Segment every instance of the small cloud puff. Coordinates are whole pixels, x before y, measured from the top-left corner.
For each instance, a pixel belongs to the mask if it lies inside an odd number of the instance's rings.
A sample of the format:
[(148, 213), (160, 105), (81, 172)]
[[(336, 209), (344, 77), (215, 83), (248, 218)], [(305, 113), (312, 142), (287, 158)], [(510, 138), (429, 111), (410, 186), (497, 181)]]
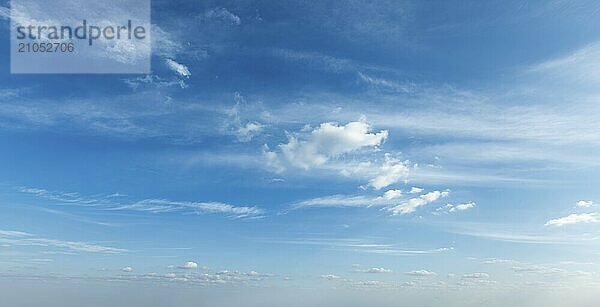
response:
[(404, 273), (407, 275), (422, 277), (435, 276), (438, 274), (436, 273), (431, 271), (425, 270), (417, 270), (408, 272)]
[(379, 268), (375, 267), (367, 270), (366, 273), (390, 273), (393, 272), (389, 269), (386, 269), (381, 267)]
[(416, 187), (412, 187), (410, 191), (408, 192), (411, 194), (417, 194), (422, 192), (425, 190), (422, 188)]
[(196, 269), (198, 268), (198, 264), (197, 263), (192, 261), (189, 261), (178, 268), (183, 269)]
[(400, 190), (389, 190), (385, 192), (383, 196), (384, 198), (390, 200), (398, 198), (402, 196), (403, 192)]
[(469, 203), (464, 203), (456, 205), (448, 204), (447, 204), (436, 209), (432, 214), (437, 215), (439, 215), (443, 213), (447, 214), (449, 213), (453, 213), (461, 211), (465, 211), (476, 207), (478, 205), (474, 202), (467, 202)]
[(581, 200), (576, 203), (576, 205), (577, 207), (582, 208), (588, 208), (593, 206), (596, 204), (592, 201), (588, 200)]
[(468, 279), (486, 279), (490, 277), (490, 275), (486, 273), (478, 272), (477, 273), (467, 274), (466, 274), (461, 277)]

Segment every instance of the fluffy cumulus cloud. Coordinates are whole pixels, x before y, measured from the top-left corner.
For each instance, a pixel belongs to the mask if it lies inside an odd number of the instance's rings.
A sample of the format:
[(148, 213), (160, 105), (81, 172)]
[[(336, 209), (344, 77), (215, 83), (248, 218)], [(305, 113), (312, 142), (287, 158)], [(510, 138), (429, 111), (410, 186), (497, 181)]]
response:
[(406, 181), (411, 169), (410, 161), (401, 159), (398, 153), (385, 153), (380, 151), (380, 147), (388, 138), (388, 130), (374, 131), (364, 118), (344, 125), (328, 122), (322, 124), (315, 128), (307, 126), (297, 133), (288, 133), (288, 143), (279, 144), (276, 149), (271, 149), (266, 143), (263, 148), (263, 156), (267, 167), (271, 170), (279, 173), (291, 168), (310, 170), (332, 171), (349, 178), (367, 181), (361, 188), (365, 189), (370, 188), (381, 190), (399, 182)]
[(289, 135), (287, 143), (279, 145), (280, 153), (276, 154), (270, 151), (266, 151), (265, 154), (270, 164), (285, 163), (291, 166), (308, 170), (312, 168), (322, 166), (331, 159), (367, 147), (376, 147), (382, 144), (388, 138), (388, 132), (384, 130), (376, 133), (370, 133), (371, 127), (365, 120), (355, 122), (351, 122), (345, 125), (340, 125), (333, 123), (324, 123), (307, 134), (301, 135)]
[(403, 193), (402, 190), (394, 189), (393, 190), (389, 190), (385, 192), (383, 196), (384, 198), (389, 200), (396, 199), (402, 196)]
[(184, 269), (196, 269), (198, 268), (198, 264), (197, 263), (192, 261), (188, 261), (179, 267), (179, 268)]
[(550, 220), (546, 222), (545, 226), (554, 226), (559, 227), (563, 226), (583, 223), (586, 224), (592, 223), (596, 223), (600, 222), (600, 218), (597, 213), (585, 213), (581, 214), (571, 214), (567, 216)]
[(387, 154), (385, 156), (385, 161), (378, 171), (377, 175), (368, 182), (370, 186), (377, 190), (387, 187), (397, 182), (402, 179), (406, 179), (409, 173), (409, 161), (402, 161)]
[(402, 215), (409, 214), (415, 212), (417, 208), (428, 204), (436, 201), (441, 198), (449, 196), (449, 191), (433, 191), (422, 195), (418, 197), (407, 199), (409, 200), (404, 201), (399, 204), (388, 209), (391, 212), (395, 215)]
[(438, 275), (434, 272), (426, 270), (413, 270), (415, 271), (410, 271), (405, 273), (405, 274), (413, 276), (423, 277), (434, 276)]

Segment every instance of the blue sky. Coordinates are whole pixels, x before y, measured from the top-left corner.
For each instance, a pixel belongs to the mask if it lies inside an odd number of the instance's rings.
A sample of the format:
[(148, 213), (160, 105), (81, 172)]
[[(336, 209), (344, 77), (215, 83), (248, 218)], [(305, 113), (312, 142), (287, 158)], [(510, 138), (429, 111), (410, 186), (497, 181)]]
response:
[[(554, 294), (569, 298), (574, 306), (589, 306), (599, 296), (600, 223), (599, 161), (600, 135), (597, 71), (600, 67), (599, 5), (591, 1), (463, 1), (378, 1), (372, 4), (359, 1), (152, 1), (153, 46), (152, 75), (10, 75), (7, 1), (0, 10), (0, 124), (0, 288), (18, 285), (10, 300), (23, 303), (20, 293), (61, 292), (60, 283), (76, 283), (82, 292), (68, 303), (56, 293), (53, 299), (64, 307), (93, 296), (100, 307), (116, 297), (129, 306), (154, 306), (176, 301), (181, 307), (201, 303), (213, 306), (240, 304), (220, 291), (234, 291), (250, 305), (274, 304), (310, 293), (316, 304), (347, 305), (346, 290), (381, 306), (402, 300), (422, 305), (493, 306), (510, 298), (515, 306), (551, 306)], [(145, 301), (134, 294), (141, 289), (154, 289), (161, 299)], [(35, 306), (33, 294), (26, 302)]]

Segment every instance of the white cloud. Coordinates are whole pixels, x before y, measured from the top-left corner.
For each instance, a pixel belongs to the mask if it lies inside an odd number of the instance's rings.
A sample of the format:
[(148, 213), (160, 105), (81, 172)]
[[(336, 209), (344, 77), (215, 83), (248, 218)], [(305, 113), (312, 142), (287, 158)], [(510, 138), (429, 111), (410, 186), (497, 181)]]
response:
[(589, 76), (584, 72), (596, 71), (600, 70), (600, 42), (595, 42), (561, 57), (557, 58), (532, 66), (529, 70), (530, 73), (536, 73), (560, 78), (563, 81), (574, 81), (586, 84), (596, 84), (600, 80), (595, 75)]
[(30, 237), (34, 235), (25, 232), (8, 230), (0, 230), (0, 237)]
[[(353, 195), (334, 195), (310, 199), (299, 202), (292, 205), (292, 209), (297, 209), (309, 207), (319, 208), (332, 207), (386, 207), (387, 211), (395, 215), (402, 215), (415, 212), (418, 207), (423, 206), (436, 201), (449, 195), (449, 190), (443, 191), (433, 191), (417, 197), (410, 198), (402, 197), (404, 196), (401, 190), (396, 190), (392, 189), (387, 191), (380, 196)], [(443, 212), (446, 213), (467, 210), (476, 206), (475, 203), (466, 203), (455, 206), (449, 204), (439, 208), (433, 213), (437, 215)]]
[(329, 280), (337, 280), (341, 279), (341, 277), (333, 274), (329, 274), (325, 275), (321, 275), (321, 278)]
[(414, 83), (408, 82), (398, 82), (381, 78), (377, 78), (360, 72), (358, 72), (358, 75), (361, 81), (362, 81), (369, 86), (373, 88), (389, 91), (401, 93), (411, 93), (415, 91), (417, 87)]
[(248, 141), (252, 139), (255, 135), (260, 133), (264, 128), (265, 127), (261, 124), (257, 122), (248, 122), (245, 126), (241, 126), (237, 129), (237, 133), (238, 137), (241, 141)]
[(126, 272), (128, 273), (133, 272), (133, 268), (129, 266), (122, 268), (121, 271)]
[[(154, 24), (151, 26), (152, 30), (152, 50), (153, 54), (166, 58), (173, 58), (177, 55), (186, 51), (186, 48), (179, 39), (175, 38), (173, 34), (166, 31), (157, 25)], [(196, 55), (207, 56), (196, 51)]]
[(355, 196), (337, 195), (315, 198), (303, 201), (298, 203), (293, 206), (294, 208), (313, 207), (365, 207), (379, 205), (391, 205), (392, 203), (389, 199), (381, 197)]
[(415, 198), (412, 198), (397, 205), (387, 210), (391, 212), (395, 215), (402, 215), (409, 214), (415, 212), (418, 207), (423, 206), (436, 201), (441, 198), (449, 196), (449, 191), (433, 191), (428, 193), (427, 193)]
[(405, 274), (413, 276), (425, 277), (428, 276), (434, 276), (438, 275), (434, 272), (426, 270), (417, 270), (413, 271), (407, 272)]
[(467, 274), (463, 275), (462, 278), (469, 279), (487, 279), (491, 276), (489, 274), (480, 272), (476, 272), (478, 273)]
[(235, 26), (241, 25), (241, 18), (228, 10), (224, 8), (213, 8), (205, 13), (204, 16), (205, 18), (222, 22), (232, 25), (237, 25)]
[(577, 208), (578, 207), (583, 208), (588, 208), (593, 206), (596, 204), (592, 201), (588, 200), (581, 200), (576, 203)]
[[(321, 166), (333, 158), (368, 147), (376, 148), (386, 140), (388, 136), (388, 132), (384, 130), (376, 133), (370, 133), (371, 127), (363, 120), (355, 122), (351, 122), (343, 126), (333, 123), (323, 123), (317, 128), (313, 130), (308, 134), (298, 135), (289, 135), (287, 143), (278, 145), (281, 153), (277, 155), (280, 161), (285, 161), (290, 165), (299, 168), (308, 169)], [(267, 156), (272, 159), (272, 153)]]
[(248, 276), (258, 276), (261, 274), (255, 271), (251, 271), (245, 274)]
[(176, 201), (161, 199), (148, 199), (127, 205), (123, 205), (115, 209), (125, 209), (150, 212), (155, 213), (186, 211), (194, 212), (199, 214), (204, 213), (216, 213), (227, 214), (239, 218), (255, 216), (259, 216), (265, 212), (257, 207), (240, 207), (218, 202), (194, 202)]
[(398, 182), (399, 180), (407, 178), (409, 173), (408, 161), (401, 161), (395, 158), (388, 154), (386, 154), (384, 164), (379, 168), (377, 176), (370, 180), (369, 183), (370, 186), (377, 190), (381, 189)]
[(264, 210), (254, 206), (236, 206), (229, 204), (218, 202), (204, 202), (176, 201), (164, 199), (146, 199), (131, 203), (125, 203), (124, 201), (116, 199), (111, 195), (97, 195), (94, 197), (88, 197), (72, 192), (57, 192), (36, 188), (19, 188), (20, 192), (34, 195), (38, 197), (55, 201), (74, 205), (93, 206), (105, 207), (114, 210), (132, 210), (156, 213), (175, 212), (180, 212), (202, 214), (206, 213), (211, 214), (224, 214), (236, 218), (257, 217), (263, 214)]
[(436, 209), (433, 213), (434, 215), (438, 215), (442, 213), (454, 213), (460, 211), (465, 211), (476, 207), (476, 203), (472, 202), (467, 202), (469, 203), (464, 203), (456, 205), (448, 204), (447, 204)]
[(245, 118), (248, 113), (254, 113), (248, 110), (248, 105), (245, 99), (241, 94), (236, 92), (234, 96), (235, 104), (232, 108), (225, 108), (224, 112), (227, 116), (222, 125), (221, 130), (225, 133), (235, 135), (240, 142), (247, 142), (252, 140), (256, 136), (260, 134), (265, 129), (265, 125), (257, 121)]
[(375, 267), (376, 268), (371, 268), (366, 271), (366, 273), (391, 273), (392, 271), (392, 270), (380, 267), (379, 268)]
[(468, 202), (470, 203), (465, 203), (457, 205), (450, 209), (450, 212), (461, 211), (467, 210), (475, 207), (477, 205), (473, 202)]
[(424, 191), (424, 189), (423, 188), (415, 187), (411, 187), (411, 189), (409, 193), (412, 194), (418, 194)]
[(490, 258), (482, 261), (483, 264), (515, 264), (519, 262), (514, 260), (509, 259), (491, 258)]
[(396, 204), (398, 200), (403, 196), (401, 190), (388, 190), (381, 196), (368, 196), (360, 195), (356, 196), (340, 195), (334, 195), (310, 199), (297, 203), (293, 206), (294, 208), (311, 207), (360, 207), (383, 206), (390, 206)]
[(401, 190), (400, 190), (394, 189), (396, 190), (389, 190), (384, 193), (383, 197), (389, 200), (400, 198), (402, 195), (403, 194)]
[(326, 239), (304, 238), (298, 239), (289, 239), (287, 240), (275, 239), (263, 241), (268, 243), (281, 244), (303, 245), (310, 246), (324, 246), (345, 251), (359, 252), (371, 254), (403, 256), (427, 255), (445, 253), (455, 249), (452, 247), (443, 247), (432, 249), (408, 249), (404, 246), (399, 246), (394, 244), (382, 243), (360, 240), (362, 239)]
[(169, 68), (178, 74), (183, 77), (190, 77), (191, 73), (187, 66), (186, 66), (175, 61), (171, 59), (166, 59), (165, 62)]
[(6, 230), (0, 230), (0, 243), (10, 244), (16, 246), (33, 246), (49, 248), (61, 250), (66, 250), (79, 252), (96, 253), (114, 254), (127, 252), (127, 250), (118, 248), (89, 243), (85, 242), (69, 241), (41, 238), (33, 234), (18, 231)]
[(197, 263), (192, 261), (188, 261), (178, 268), (185, 269), (196, 269), (198, 268), (198, 264)]
[(265, 164), (269, 170), (273, 171), (277, 173), (282, 173), (286, 169), (276, 152), (271, 151), (269, 147), (265, 144), (263, 147), (263, 157), (265, 161)]
[(600, 222), (600, 219), (597, 213), (585, 213), (581, 214), (573, 214), (563, 217), (549, 220), (545, 225), (548, 226), (555, 226), (559, 227), (567, 225), (582, 223), (596, 223)]
[(273, 274), (260, 273), (255, 271), (243, 272), (235, 270), (225, 270), (214, 272), (207, 269), (207, 271), (200, 274), (196, 274), (189, 272), (179, 274), (171, 272), (161, 275), (155, 273), (147, 274), (140, 276), (135, 276), (135, 280), (142, 278), (149, 280), (155, 280), (159, 281), (164, 280), (179, 282), (189, 282), (194, 284), (209, 285), (219, 285), (232, 284), (247, 285), (265, 280), (266, 278), (273, 277)]
[(164, 88), (175, 87), (186, 88), (187, 84), (183, 80), (178, 77), (168, 78), (164, 78), (160, 76), (156, 75), (149, 74), (149, 75), (126, 79), (124, 81), (131, 89), (136, 90), (143, 87)]

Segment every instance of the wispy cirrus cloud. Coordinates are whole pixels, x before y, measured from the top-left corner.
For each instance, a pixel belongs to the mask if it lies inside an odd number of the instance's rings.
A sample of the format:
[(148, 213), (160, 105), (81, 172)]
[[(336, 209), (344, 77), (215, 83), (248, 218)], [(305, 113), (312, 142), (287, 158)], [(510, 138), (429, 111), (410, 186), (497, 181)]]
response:
[(341, 238), (335, 239), (312, 237), (304, 237), (300, 238), (292, 238), (288, 239), (276, 238), (267, 238), (257, 239), (258, 242), (267, 244), (292, 245), (304, 246), (307, 248), (326, 248), (340, 250), (383, 255), (398, 256), (406, 256), (433, 255), (453, 251), (454, 247), (444, 247), (428, 249), (414, 249), (406, 248), (397, 244), (385, 243), (366, 239), (352, 238)]
[(264, 210), (260, 209), (257, 207), (239, 207), (224, 203), (216, 202), (188, 202), (174, 201), (162, 199), (145, 199), (132, 204), (118, 205), (112, 208), (115, 210), (127, 210), (142, 211), (154, 213), (179, 212), (189, 212), (201, 214), (204, 213), (218, 213), (227, 215), (238, 218), (256, 217), (264, 213)]
[(306, 207), (361, 207), (384, 206), (392, 205), (398, 202), (403, 196), (401, 190), (389, 190), (380, 196), (374, 196), (358, 195), (354, 196), (344, 195), (335, 195), (315, 198), (299, 202), (291, 206), (295, 209), (298, 209)]
[(58, 250), (78, 252), (97, 253), (113, 254), (124, 253), (129, 251), (125, 249), (106, 246), (86, 242), (70, 241), (64, 241), (60, 240), (43, 238), (33, 234), (24, 232), (9, 230), (0, 230), (0, 242), (16, 246), (27, 247), (36, 247), (45, 248), (53, 250)]
[(593, 245), (600, 241), (600, 236), (592, 233), (558, 233), (550, 232), (541, 225), (534, 226), (507, 224), (469, 223), (461, 223), (445, 229), (448, 232), (473, 237), (490, 240), (516, 243), (527, 244), (558, 245)]
[(420, 207), (436, 201), (441, 198), (449, 196), (450, 191), (433, 191), (415, 198), (411, 198), (399, 204), (388, 209), (392, 214), (397, 215), (403, 215), (412, 213), (416, 211)]
[[(335, 195), (320, 197), (302, 201), (292, 205), (292, 209), (309, 208), (342, 207), (384, 207), (385, 210), (395, 215), (403, 215), (413, 213), (420, 207), (436, 201), (449, 195), (450, 191), (432, 191), (416, 197), (405, 196), (401, 190), (393, 189), (387, 191), (379, 196), (353, 195), (355, 196), (341, 195)], [(466, 210), (471, 208), (471, 204), (456, 205), (461, 207), (454, 210)]]
[(221, 214), (235, 218), (260, 218), (266, 211), (255, 206), (235, 206), (230, 204), (219, 202), (200, 202), (178, 201), (163, 199), (147, 199), (131, 202), (125, 202), (122, 198), (115, 194), (101, 195), (94, 197), (87, 197), (74, 192), (65, 192), (49, 191), (45, 189), (26, 187), (17, 188), (20, 192), (33, 195), (37, 197), (65, 204), (100, 207), (112, 210), (126, 210), (148, 212), (157, 214), (170, 212), (204, 214)]
[(192, 75), (188, 67), (183, 64), (179, 63), (172, 59), (166, 59), (165, 62), (168, 67), (173, 71), (182, 77), (184, 77), (188, 78)]

